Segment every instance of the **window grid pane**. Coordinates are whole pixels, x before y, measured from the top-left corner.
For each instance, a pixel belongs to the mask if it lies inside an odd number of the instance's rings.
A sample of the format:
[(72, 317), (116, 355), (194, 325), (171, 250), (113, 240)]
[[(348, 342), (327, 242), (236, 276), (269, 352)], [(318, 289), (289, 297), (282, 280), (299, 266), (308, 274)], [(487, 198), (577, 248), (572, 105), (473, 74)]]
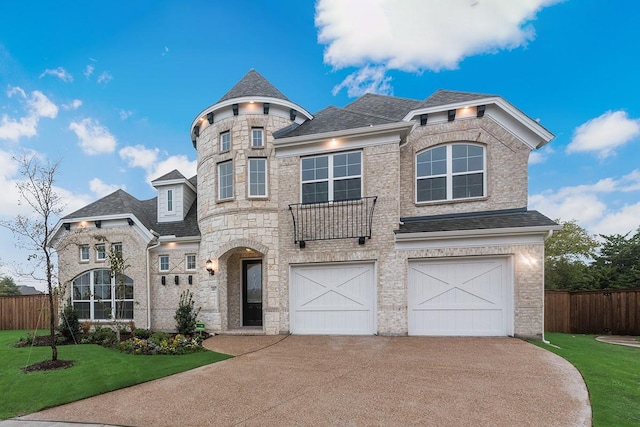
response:
[(186, 269), (189, 270), (195, 270), (196, 268), (196, 255), (191, 254), (186, 256)]
[(167, 190), (167, 210), (168, 212), (172, 212), (173, 210), (173, 191), (171, 190)]
[(259, 128), (256, 128), (252, 129), (252, 147), (261, 147), (264, 145), (263, 140), (263, 129)]
[(228, 161), (218, 165), (219, 194), (219, 200), (229, 199), (233, 197), (233, 165), (232, 161)]
[(228, 132), (221, 133), (220, 136), (220, 151), (229, 151), (230, 149), (230, 132), (226, 131)]
[(106, 249), (105, 244), (98, 244), (95, 246), (96, 252), (96, 259), (99, 260), (105, 260), (106, 258)]
[(442, 200), (446, 200), (447, 196), (446, 185), (446, 177), (433, 178), (421, 179), (417, 181), (417, 201), (420, 202)]
[(266, 159), (249, 159), (249, 195), (254, 197), (259, 196), (266, 196)]
[(301, 164), (302, 186), (302, 203), (312, 203), (358, 199), (362, 197), (362, 152), (355, 152), (341, 153), (302, 159)]
[(168, 271), (169, 269), (169, 256), (167, 255), (163, 255), (159, 257), (159, 267), (160, 271)]
[(80, 257), (81, 261), (89, 261), (90, 257), (89, 248), (88, 244), (80, 247)]

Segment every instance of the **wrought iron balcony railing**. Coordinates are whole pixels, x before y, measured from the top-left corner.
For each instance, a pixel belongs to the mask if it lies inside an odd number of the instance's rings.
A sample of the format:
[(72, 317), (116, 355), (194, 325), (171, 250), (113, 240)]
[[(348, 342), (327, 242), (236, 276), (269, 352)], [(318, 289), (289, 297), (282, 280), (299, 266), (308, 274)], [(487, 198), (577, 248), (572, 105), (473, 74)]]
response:
[(373, 213), (376, 202), (377, 196), (350, 200), (300, 204), (290, 204), (289, 208), (293, 217), (294, 235), (294, 243), (299, 245), (303, 249), (308, 241), (337, 239), (358, 238), (359, 244), (364, 244), (366, 238), (370, 239), (372, 234), (372, 227)]

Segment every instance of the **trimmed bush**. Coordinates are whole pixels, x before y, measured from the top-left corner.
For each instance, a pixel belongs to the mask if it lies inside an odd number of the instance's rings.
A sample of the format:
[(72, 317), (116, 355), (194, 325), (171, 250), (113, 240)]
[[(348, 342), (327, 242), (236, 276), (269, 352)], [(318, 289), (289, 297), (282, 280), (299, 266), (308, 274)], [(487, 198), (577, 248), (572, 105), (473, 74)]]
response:
[(176, 328), (178, 333), (184, 335), (190, 335), (195, 331), (197, 318), (201, 308), (195, 309), (195, 303), (193, 299), (193, 295), (189, 290), (185, 290), (180, 296), (179, 306), (174, 317), (176, 321)]

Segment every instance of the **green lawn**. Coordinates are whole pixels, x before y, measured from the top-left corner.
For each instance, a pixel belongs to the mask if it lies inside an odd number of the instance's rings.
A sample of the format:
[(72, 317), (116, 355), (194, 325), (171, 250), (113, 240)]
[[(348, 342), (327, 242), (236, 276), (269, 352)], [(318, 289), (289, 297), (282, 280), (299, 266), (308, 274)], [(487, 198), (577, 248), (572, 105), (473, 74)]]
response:
[(536, 344), (564, 358), (574, 365), (581, 373), (589, 391), (593, 414), (593, 426), (614, 426), (619, 427), (640, 425), (640, 348), (628, 347), (598, 342), (593, 335), (575, 335), (555, 333), (546, 333), (545, 338), (560, 349), (538, 342)]
[(0, 331), (0, 388), (1, 392), (0, 405), (0, 420), (25, 414), (140, 383), (227, 359), (231, 356), (208, 351), (178, 356), (155, 355), (151, 356), (132, 355), (90, 344), (58, 346), (58, 358), (76, 361), (73, 367), (55, 371), (23, 373), (20, 368), (51, 358), (51, 347), (41, 347), (15, 348), (14, 344), (22, 337), (26, 336), (26, 331)]

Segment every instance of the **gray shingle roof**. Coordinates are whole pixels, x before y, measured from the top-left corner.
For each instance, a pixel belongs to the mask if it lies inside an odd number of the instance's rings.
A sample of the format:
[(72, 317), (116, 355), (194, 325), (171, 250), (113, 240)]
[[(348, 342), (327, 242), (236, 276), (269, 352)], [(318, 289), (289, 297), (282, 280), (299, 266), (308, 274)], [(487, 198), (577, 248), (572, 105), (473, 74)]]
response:
[(170, 180), (179, 179), (186, 179), (178, 170), (174, 169), (174, 170), (152, 181), (152, 183), (154, 182)]
[(292, 137), (297, 136), (318, 134), (327, 132), (344, 130), (383, 124), (392, 123), (396, 121), (388, 118), (380, 117), (330, 106), (315, 114), (313, 119), (307, 121), (285, 133), (278, 133), (276, 138)]
[(490, 229), (532, 227), (547, 227), (551, 228), (558, 225), (554, 221), (534, 210), (529, 211), (525, 208), (517, 209), (457, 214), (403, 218), (401, 218), (401, 223), (399, 230), (395, 231), (396, 234), (427, 232), (435, 232)]
[(426, 108), (463, 102), (470, 102), (475, 100), (493, 97), (497, 95), (482, 94), (478, 93), (466, 92), (452, 91), (440, 89), (426, 99), (414, 109)]
[(386, 118), (396, 121), (401, 121), (408, 112), (414, 109), (421, 104), (421, 101), (395, 97), (367, 93), (344, 107), (345, 110), (354, 111)]
[(217, 102), (219, 103), (230, 99), (248, 96), (258, 96), (269, 97), (289, 101), (287, 97), (276, 88), (266, 79), (263, 76), (253, 69), (252, 69)]
[[(178, 237), (200, 236), (200, 233), (197, 221), (197, 199), (192, 205), (184, 220), (170, 223), (157, 223), (157, 197), (147, 200), (141, 201), (120, 189), (72, 213), (65, 216), (62, 220), (77, 219), (81, 218), (133, 214), (149, 230), (153, 230), (163, 235), (174, 235)], [(195, 181), (195, 176), (191, 179)]]

